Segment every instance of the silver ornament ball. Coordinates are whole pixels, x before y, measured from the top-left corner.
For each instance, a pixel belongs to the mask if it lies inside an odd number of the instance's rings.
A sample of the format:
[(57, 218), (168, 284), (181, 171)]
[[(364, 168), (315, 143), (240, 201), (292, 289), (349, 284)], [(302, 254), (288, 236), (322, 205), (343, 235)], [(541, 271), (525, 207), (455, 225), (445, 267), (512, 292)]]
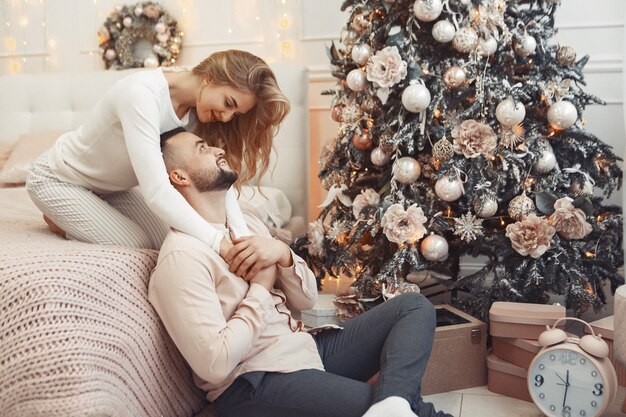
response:
[(104, 56), (106, 60), (111, 61), (115, 59), (117, 55), (116, 51), (114, 49), (110, 48), (106, 50)]
[(436, 20), (440, 15), (443, 9), (443, 4), (442, 0), (416, 0), (413, 6), (413, 11), (415, 16), (421, 21), (426, 22), (430, 22)]
[(476, 30), (468, 26), (459, 29), (456, 33), (452, 41), (453, 47), (459, 52), (464, 53), (468, 53), (475, 49), (478, 45), (479, 38)]
[(446, 175), (437, 180), (434, 187), (436, 196), (444, 201), (449, 202), (455, 201), (459, 199), (464, 193), (462, 182), (457, 179), (452, 180)]
[(477, 216), (483, 218), (487, 218), (492, 216), (498, 211), (498, 206), (497, 202), (494, 198), (488, 197), (481, 201), (477, 199), (474, 203), (474, 210)]
[(525, 35), (521, 40), (516, 48), (516, 52), (521, 56), (526, 57), (534, 53), (537, 45), (537, 43), (534, 37), (529, 35)]
[(435, 23), (432, 29), (432, 35), (434, 39), (438, 42), (442, 43), (446, 43), (451, 42), (455, 35), (456, 30), (453, 24), (447, 20), (442, 20)]
[(151, 53), (145, 59), (144, 57), (143, 66), (149, 68), (154, 68), (159, 66), (159, 62), (158, 58), (155, 54)]
[(528, 197), (524, 192), (522, 195), (517, 196), (510, 201), (508, 208), (508, 212), (510, 217), (517, 221), (521, 220), (523, 216), (527, 215), (531, 213), (535, 210), (535, 205), (532, 199)]
[(547, 118), (550, 125), (555, 129), (560, 130), (564, 130), (574, 125), (578, 117), (577, 109), (570, 101), (562, 100), (551, 105), (548, 111)]
[(410, 85), (403, 91), (401, 99), (403, 105), (407, 111), (414, 113), (418, 113), (427, 109), (430, 103), (431, 99), (430, 91), (422, 84), (418, 83), (415, 83)]
[(548, 143), (542, 151), (535, 165), (535, 170), (539, 173), (544, 174), (549, 172), (553, 170), (556, 166), (557, 162), (556, 157), (552, 148)]
[(440, 261), (445, 260), (448, 256), (449, 246), (447, 240), (443, 237), (435, 234), (431, 234), (422, 240), (420, 247), (420, 250), (425, 259), (432, 261)]
[(487, 39), (480, 39), (479, 43), (478, 48), (480, 55), (485, 56), (490, 56), (494, 54), (497, 50), (498, 45), (497, 41), (494, 37), (490, 37)]
[(391, 159), (391, 155), (383, 151), (380, 146), (378, 146), (373, 149), (370, 156), (371, 162), (376, 166), (381, 167), (387, 164)]
[(568, 67), (573, 65), (576, 61), (576, 52), (573, 47), (567, 46), (559, 46), (556, 53), (556, 59), (558, 63), (564, 66)]
[(499, 103), (496, 109), (496, 118), (503, 126), (508, 127), (512, 127), (522, 122), (525, 116), (526, 112), (523, 103), (519, 102), (515, 102), (512, 97), (507, 97), (506, 99)]
[(421, 168), (417, 160), (411, 157), (406, 156), (398, 159), (394, 164), (393, 169), (393, 173), (396, 180), (401, 183), (406, 184), (410, 184), (416, 181), (420, 177), (421, 173)]
[(353, 61), (360, 65), (365, 65), (372, 54), (372, 50), (370, 45), (366, 43), (357, 44), (352, 47), (351, 54)]
[(346, 80), (348, 88), (356, 92), (361, 91), (365, 89), (367, 85), (367, 81), (366, 76), (364, 72), (358, 69), (354, 69), (348, 73)]

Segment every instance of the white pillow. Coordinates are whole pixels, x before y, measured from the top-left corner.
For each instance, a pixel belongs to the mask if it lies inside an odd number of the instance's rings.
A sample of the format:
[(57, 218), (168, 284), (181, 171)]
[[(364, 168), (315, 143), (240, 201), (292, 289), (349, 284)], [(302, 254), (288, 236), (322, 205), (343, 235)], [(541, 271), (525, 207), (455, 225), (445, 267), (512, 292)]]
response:
[(262, 186), (260, 190), (255, 186), (243, 185), (238, 198), (241, 208), (252, 213), (268, 226), (280, 228), (290, 220), (292, 212), (292, 206), (284, 192), (277, 188)]

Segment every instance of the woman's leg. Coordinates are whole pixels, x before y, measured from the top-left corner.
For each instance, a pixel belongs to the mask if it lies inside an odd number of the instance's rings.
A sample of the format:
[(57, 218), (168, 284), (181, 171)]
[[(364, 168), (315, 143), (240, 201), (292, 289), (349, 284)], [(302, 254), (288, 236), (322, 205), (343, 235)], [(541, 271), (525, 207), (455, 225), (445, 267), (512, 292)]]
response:
[(165, 223), (158, 218), (147, 205), (143, 197), (137, 187), (133, 189), (104, 196), (103, 197), (109, 204), (118, 210), (127, 217), (137, 223), (148, 236), (152, 249), (160, 249), (165, 238), (170, 229)]
[(404, 398), (410, 403), (412, 409), (421, 417), (447, 415), (442, 413), (436, 413), (432, 405), (422, 401), (420, 389), (422, 377), (425, 371), (432, 347), (436, 325), (435, 310), (431, 303), (421, 294), (410, 293), (400, 295), (346, 322), (343, 330), (328, 330), (318, 333), (315, 337), (326, 371), (361, 381), (366, 381), (380, 371), (379, 377), (374, 386), (372, 404), (393, 396)]
[(150, 238), (139, 225), (124, 215), (91, 191), (83, 187), (58, 180), (50, 170), (46, 154), (34, 162), (29, 171), (26, 187), (32, 200), (45, 216), (67, 233), (69, 239), (98, 244), (143, 248), (153, 248)]
[(215, 404), (220, 417), (361, 417), (370, 406), (373, 386), (369, 384), (319, 370), (303, 370), (290, 373), (273, 373), (255, 372), (240, 376), (218, 399)]

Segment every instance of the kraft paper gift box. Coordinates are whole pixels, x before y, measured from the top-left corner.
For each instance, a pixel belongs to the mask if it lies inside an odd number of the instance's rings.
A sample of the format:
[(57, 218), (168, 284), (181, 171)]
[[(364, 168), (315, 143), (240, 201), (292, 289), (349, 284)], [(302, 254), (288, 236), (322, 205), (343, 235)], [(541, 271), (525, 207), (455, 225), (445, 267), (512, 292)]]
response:
[(537, 340), (516, 338), (512, 338), (492, 337), (492, 353), (500, 359), (527, 370), (532, 361), (541, 348)]
[[(615, 368), (618, 378), (618, 382), (620, 386), (626, 386), (626, 368), (615, 358), (613, 346), (614, 336), (614, 315), (589, 323), (592, 327), (597, 336), (598, 332), (609, 346), (609, 357)], [(590, 333), (589, 329), (585, 325), (585, 333)]]
[(428, 365), (422, 381), (422, 394), (426, 395), (485, 385), (487, 380), (486, 357), (486, 348), (487, 336), (485, 323), (449, 305), (436, 305), (438, 321), (433, 347)]
[(527, 370), (523, 368), (502, 360), (492, 354), (487, 357), (488, 375), (488, 390), (500, 394), (526, 401), (532, 402), (527, 385)]
[(490, 334), (494, 336), (511, 338), (532, 339), (538, 339), (539, 335), (546, 329), (546, 325), (553, 325), (556, 320), (566, 316), (566, 310), (564, 306), (527, 303), (503, 302), (494, 302), (489, 312), (490, 324)]

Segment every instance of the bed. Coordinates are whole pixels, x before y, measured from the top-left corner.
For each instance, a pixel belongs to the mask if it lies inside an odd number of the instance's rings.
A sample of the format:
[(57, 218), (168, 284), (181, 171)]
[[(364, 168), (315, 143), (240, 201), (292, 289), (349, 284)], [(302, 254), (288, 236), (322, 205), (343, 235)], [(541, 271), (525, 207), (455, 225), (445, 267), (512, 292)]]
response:
[[(23, 187), (16, 185), (0, 188), (0, 416), (173, 416), (212, 416), (213, 412), (202, 391), (196, 388), (188, 367), (167, 334), (147, 299), (147, 284), (158, 255), (156, 251), (92, 245), (64, 240), (51, 233)], [(124, 72), (96, 72), (81, 74), (49, 74), (0, 77), (0, 148), (16, 150), (18, 145), (30, 153), (56, 132), (73, 128), (80, 124), (95, 101)], [(267, 200), (248, 190), (241, 194), (242, 205), (273, 227), (278, 236), (287, 240), (303, 233), (306, 214), (306, 167), (307, 134), (304, 69), (297, 65), (280, 64), (273, 66), (283, 90), (291, 100), (292, 110), (277, 136), (273, 173), (262, 181)]]

